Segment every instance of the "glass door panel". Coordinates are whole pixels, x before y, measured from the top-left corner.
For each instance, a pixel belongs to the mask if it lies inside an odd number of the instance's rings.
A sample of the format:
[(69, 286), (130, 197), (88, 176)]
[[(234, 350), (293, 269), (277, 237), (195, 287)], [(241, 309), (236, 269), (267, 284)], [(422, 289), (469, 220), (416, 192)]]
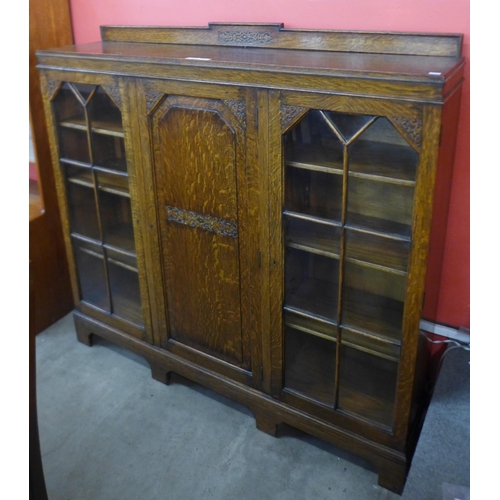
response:
[(110, 305), (107, 284), (104, 256), (102, 246), (74, 237), (73, 239), (76, 264), (79, 278), (80, 292), (82, 300), (100, 308), (110, 313)]
[(137, 260), (136, 258), (108, 248), (106, 251), (109, 273), (109, 278), (113, 309), (113, 313), (137, 325), (143, 325), (143, 321), (138, 277)]
[(404, 273), (407, 271), (408, 261), (408, 257), (410, 249), (410, 242), (406, 240), (396, 239), (390, 237), (372, 234), (352, 229), (346, 229), (345, 233), (346, 253), (348, 260), (354, 262), (369, 262), (373, 264)]
[(309, 252), (292, 249), (288, 249), (285, 256), (286, 281), (285, 300), (285, 309), (298, 311), (306, 315), (311, 315), (336, 323), (337, 313), (338, 269), (338, 260), (326, 257)]
[(406, 276), (402, 274), (396, 274), (379, 269), (370, 267), (360, 263), (345, 262), (344, 270), (342, 316), (342, 325), (386, 338), (390, 338), (400, 341), (401, 333), (406, 282)]
[(349, 156), (349, 171), (351, 175), (404, 185), (413, 185), (416, 177), (416, 170), (418, 162), (418, 155), (388, 120), (384, 117), (379, 117), (350, 145)]
[(66, 82), (61, 88), (53, 102), (53, 107), (58, 129), (59, 148), (60, 158), (83, 163), (90, 165), (90, 160), (88, 137), (88, 133), (85, 109), (85, 102), (75, 86)]
[(120, 110), (102, 86), (63, 83), (53, 101), (53, 110), (58, 132), (60, 163), (66, 183), (70, 228), (74, 243), (76, 264), (80, 282), (80, 292), (82, 300), (137, 325), (143, 325), (142, 312), (129, 190), (129, 181), (125, 154), (124, 135)]
[(67, 199), (69, 212), (70, 224), (72, 232), (99, 241), (100, 239), (100, 231), (95, 196), (93, 173), (90, 167), (77, 166), (61, 159), (61, 165), (65, 175)]
[(302, 219), (299, 214), (295, 214), (285, 213), (284, 221), (285, 225), (285, 235), (286, 239), (285, 244), (287, 248), (295, 248), (299, 250), (303, 250), (325, 256), (338, 259), (340, 254), (340, 228), (337, 224), (329, 223), (326, 221), (318, 221)]
[(99, 86), (89, 104), (88, 109), (90, 125), (92, 145), (94, 165), (106, 169), (116, 170), (127, 173), (127, 169), (124, 142), (124, 135), (120, 110), (104, 90)]
[(348, 189), (348, 199), (346, 223), (348, 227), (355, 227), (385, 234), (392, 234), (408, 239), (411, 234), (412, 211), (413, 201), (413, 186), (408, 186), (375, 181), (368, 179), (355, 177), (349, 174)]
[(284, 354), (284, 388), (355, 417), (389, 428), (392, 424), (401, 341), (411, 234), (414, 188), (419, 155), (386, 117), (311, 110), (283, 136), (285, 180), (283, 222), (285, 251)]
[(312, 334), (289, 327), (285, 327), (286, 340), (285, 347), (285, 387), (291, 390), (328, 406), (334, 406), (335, 368), (336, 342), (322, 338)]
[(378, 354), (386, 349), (383, 344), (379, 346), (374, 341), (371, 350), (358, 348), (358, 341), (347, 335), (344, 340), (344, 332), (342, 332), (342, 341), (340, 350), (338, 408), (340, 410), (382, 425), (388, 428), (392, 426), (398, 366), (398, 358), (390, 358)]
[(99, 190), (100, 208), (104, 243), (133, 254), (135, 253), (135, 248), (130, 201), (128, 197), (113, 194), (107, 191)]

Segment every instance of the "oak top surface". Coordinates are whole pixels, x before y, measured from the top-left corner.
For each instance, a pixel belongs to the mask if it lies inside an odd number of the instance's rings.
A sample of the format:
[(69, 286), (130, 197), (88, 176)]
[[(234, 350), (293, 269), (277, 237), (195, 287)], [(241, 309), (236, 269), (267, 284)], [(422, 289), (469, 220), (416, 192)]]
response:
[(205, 45), (185, 45), (119, 42), (96, 42), (37, 52), (39, 57), (43, 57), (42, 66), (51, 66), (46, 56), (66, 57), (128, 62), (140, 62), (188, 66), (236, 69), (245, 70), (276, 71), (318, 74), (347, 75), (362, 77), (373, 77), (422, 81), (439, 84), (444, 82), (451, 74), (463, 64), (463, 58), (454, 57), (336, 52), (242, 47), (225, 47)]

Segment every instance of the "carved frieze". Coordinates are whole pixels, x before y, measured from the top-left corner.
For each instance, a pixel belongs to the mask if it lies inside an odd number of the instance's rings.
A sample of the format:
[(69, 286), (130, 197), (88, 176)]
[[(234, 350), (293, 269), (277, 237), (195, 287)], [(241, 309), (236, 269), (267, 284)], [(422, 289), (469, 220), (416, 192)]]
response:
[(218, 34), (218, 38), (219, 42), (224, 43), (242, 45), (263, 45), (271, 43), (273, 41), (273, 37), (271, 33), (267, 32), (257, 31), (241, 31), (231, 30), (229, 31), (220, 31)]
[(283, 133), (289, 128), (301, 117), (309, 110), (306, 108), (281, 104), (280, 115), (281, 129), (282, 133)]
[(415, 150), (416, 149), (418, 153), (421, 148), (422, 138), (421, 140), (422, 130), (422, 121), (416, 118), (394, 117), (388, 117), (393, 124), (405, 137)]
[(236, 223), (228, 221), (207, 215), (203, 215), (190, 211), (170, 206), (166, 206), (167, 220), (195, 228), (199, 228), (209, 232), (226, 236), (237, 238), (237, 227)]

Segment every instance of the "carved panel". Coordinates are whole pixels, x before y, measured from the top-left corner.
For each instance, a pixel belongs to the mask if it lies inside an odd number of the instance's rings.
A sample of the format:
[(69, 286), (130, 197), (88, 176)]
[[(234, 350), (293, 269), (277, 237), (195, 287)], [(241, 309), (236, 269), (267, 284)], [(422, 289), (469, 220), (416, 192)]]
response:
[(47, 83), (47, 90), (49, 97), (50, 101), (51, 100), (55, 97), (56, 92), (59, 88), (61, 86), (62, 82), (55, 80), (48, 80)]
[(414, 149), (418, 152), (420, 152), (421, 146), (422, 121), (419, 119), (400, 117), (388, 117), (393, 124), (399, 131), (407, 140)]
[(283, 134), (287, 130), (301, 117), (308, 111), (308, 108), (292, 106), (284, 104), (281, 105), (280, 114), (281, 130)]
[(255, 31), (238, 31), (232, 30), (230, 31), (220, 31), (218, 34), (218, 38), (219, 42), (224, 43), (242, 45), (263, 45), (271, 43), (273, 41), (273, 37), (271, 33), (267, 32)]
[(222, 101), (228, 106), (243, 125), (246, 128), (246, 105), (244, 101), (227, 100)]
[(169, 206), (166, 206), (167, 215), (167, 219), (175, 222), (195, 228), (199, 228), (209, 232), (226, 236), (237, 238), (237, 227), (236, 223), (228, 221), (207, 215), (198, 214), (195, 212)]
[(102, 87), (106, 92), (115, 104), (121, 111), (122, 108), (122, 103), (121, 99), (120, 90), (118, 86), (105, 86), (103, 85)]
[(146, 91), (146, 102), (147, 110), (148, 114), (150, 114), (155, 110), (162, 100), (162, 98), (165, 94), (161, 92)]

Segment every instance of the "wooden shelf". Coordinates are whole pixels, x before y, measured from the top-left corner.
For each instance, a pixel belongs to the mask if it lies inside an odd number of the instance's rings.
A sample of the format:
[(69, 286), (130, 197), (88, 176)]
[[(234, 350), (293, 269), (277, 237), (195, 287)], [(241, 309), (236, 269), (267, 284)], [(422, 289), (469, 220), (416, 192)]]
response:
[[(128, 175), (122, 175), (106, 172), (98, 172), (98, 190), (129, 198), (130, 196), (128, 189)], [(94, 183), (92, 171), (90, 169), (81, 171), (68, 177), (66, 181), (94, 189)]]
[(350, 288), (344, 288), (343, 292), (342, 313), (341, 327), (354, 330), (368, 333), (381, 338), (385, 338), (400, 342), (402, 331), (403, 302), (373, 294), (371, 293)]
[(60, 158), (59, 161), (64, 164), (67, 165), (83, 168), (88, 168), (89, 170), (93, 166), (89, 163), (79, 161), (67, 158)]
[(303, 220), (335, 227), (341, 227), (340, 218), (340, 213), (338, 220), (334, 220), (301, 213), (288, 210), (284, 210), (283, 215), (287, 217)]
[[(93, 239), (83, 235), (74, 232), (71, 233), (71, 237), (77, 240), (101, 246), (106, 249), (110, 249), (112, 251), (130, 258), (136, 258), (135, 246), (131, 252), (130, 245), (125, 244), (125, 248), (116, 245), (105, 243), (104, 245), (101, 241)], [(118, 238), (117, 239), (118, 243), (119, 242), (123, 241)], [(118, 256), (114, 258), (119, 260)]]
[(139, 279), (137, 269), (122, 261), (115, 260), (108, 257), (108, 263), (109, 277), (112, 305), (113, 315), (119, 317), (136, 325), (143, 326), (143, 317), (142, 306), (139, 289)]
[(340, 231), (338, 227), (321, 223), (314, 221), (291, 217), (285, 217), (286, 222), (285, 239), (287, 247), (302, 250), (332, 258), (338, 259), (340, 254)]
[(341, 349), (340, 360), (338, 410), (343, 412), (378, 424), (388, 429), (392, 427), (398, 368), (398, 363), (363, 352), (344, 345)]
[(315, 317), (312, 315), (304, 315), (303, 311), (298, 311), (292, 308), (285, 306), (284, 309), (284, 321), (285, 325), (308, 334), (315, 335), (322, 338), (333, 341), (336, 341), (337, 335), (337, 331), (336, 322), (322, 318)]
[(400, 355), (401, 342), (390, 339), (385, 339), (379, 336), (375, 336), (362, 331), (346, 327), (341, 327), (342, 334), (341, 339), (342, 344), (356, 349), (391, 361), (398, 362)]
[(410, 242), (395, 239), (363, 232), (353, 228), (346, 230), (346, 259), (353, 262), (368, 263), (375, 266), (379, 266), (384, 270), (401, 274), (406, 274), (410, 249)]
[(130, 255), (135, 254), (135, 244), (133, 236), (133, 230), (130, 223), (117, 223), (106, 227), (105, 236), (105, 246), (108, 246), (113, 249), (121, 250), (125, 253)]
[(130, 198), (128, 175), (125, 173), (120, 173), (106, 169), (101, 169), (95, 166), (95, 170), (97, 173), (97, 181), (99, 190)]
[[(124, 138), (124, 133), (121, 125), (112, 121), (100, 120), (92, 120), (91, 125), (91, 132), (98, 134)], [(76, 130), (87, 131), (87, 125), (85, 119), (78, 117), (72, 117), (58, 123), (62, 127)]]
[(334, 407), (336, 343), (297, 331), (287, 329), (285, 333), (285, 369), (284, 386), (286, 390), (290, 390), (311, 400), (316, 401), (328, 406)]
[(406, 276), (408, 272), (396, 269), (382, 265), (377, 264), (372, 262), (361, 260), (349, 257), (345, 257), (345, 262), (353, 263), (354, 264), (373, 269), (375, 269), (394, 274), (402, 276)]
[(348, 211), (345, 227), (347, 228), (374, 235), (409, 242), (411, 241), (411, 226), (389, 220), (372, 217), (354, 213)]
[[(363, 178), (375, 181), (411, 186), (415, 185), (416, 168), (417, 160), (414, 152), (411, 148), (393, 144), (380, 143), (360, 140), (351, 145), (352, 152), (349, 156), (349, 176)], [(320, 144), (296, 144), (285, 149), (285, 165), (292, 167), (324, 172), (343, 176), (343, 155), (341, 150), (326, 147)]]
[[(401, 342), (375, 335), (359, 330), (347, 327), (341, 327), (342, 333), (342, 344), (382, 358), (397, 362), (399, 359)], [(337, 342), (337, 325), (333, 322), (327, 322), (311, 316), (305, 316), (296, 311), (285, 307), (284, 314), (284, 324), (289, 327), (307, 334), (313, 335), (333, 342)]]
[(302, 312), (310, 316), (316, 317), (320, 320), (326, 320), (334, 324), (336, 320), (337, 310), (337, 286), (327, 281), (311, 278), (305, 280), (292, 292), (287, 291), (285, 295), (285, 309), (299, 313)]
[(89, 170), (82, 170), (77, 173), (71, 175), (67, 177), (67, 182), (87, 187), (92, 189), (94, 188), (94, 184), (92, 170), (88, 169)]

